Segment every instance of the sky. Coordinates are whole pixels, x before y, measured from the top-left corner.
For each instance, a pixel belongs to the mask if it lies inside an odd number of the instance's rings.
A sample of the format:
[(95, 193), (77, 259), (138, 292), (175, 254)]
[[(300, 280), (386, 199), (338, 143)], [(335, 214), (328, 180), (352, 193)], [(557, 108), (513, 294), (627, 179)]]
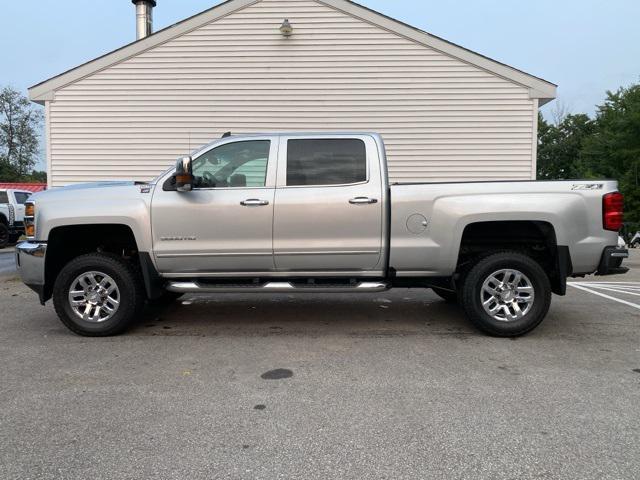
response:
[[(547, 117), (560, 107), (570, 113), (593, 113), (605, 97), (605, 92), (640, 81), (640, 0), (358, 0), (361, 4), (450, 41), (559, 85), (557, 99), (541, 109)], [(34, 1), (0, 0), (0, 86), (10, 85), (25, 93), (28, 87), (135, 40), (135, 8), (130, 0), (41, 0)], [(158, 30), (220, 3), (215, 0), (158, 0), (154, 12), (154, 30)]]

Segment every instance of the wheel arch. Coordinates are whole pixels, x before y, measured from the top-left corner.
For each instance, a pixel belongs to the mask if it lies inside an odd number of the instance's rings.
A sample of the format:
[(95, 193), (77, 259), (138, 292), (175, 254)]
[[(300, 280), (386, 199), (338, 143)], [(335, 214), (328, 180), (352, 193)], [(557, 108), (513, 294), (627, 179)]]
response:
[(497, 250), (515, 250), (524, 252), (541, 264), (547, 273), (554, 293), (563, 296), (566, 292), (566, 278), (572, 274), (571, 258), (568, 246), (559, 244), (557, 230), (551, 221), (544, 220), (514, 220), (503, 219), (476, 221), (465, 224), (460, 233), (457, 253), (456, 273), (463, 273), (470, 263)]
[(45, 283), (43, 291), (43, 301), (50, 299), (53, 291), (53, 286), (60, 271), (70, 260), (85, 254), (95, 252), (112, 253), (131, 261), (141, 271), (148, 296), (152, 291), (152, 282), (148, 281), (149, 272), (156, 271), (149, 254), (140, 250), (134, 231), (129, 225), (120, 223), (96, 223), (94, 224), (77, 224), (56, 226), (49, 231), (47, 243), (47, 253), (45, 259)]

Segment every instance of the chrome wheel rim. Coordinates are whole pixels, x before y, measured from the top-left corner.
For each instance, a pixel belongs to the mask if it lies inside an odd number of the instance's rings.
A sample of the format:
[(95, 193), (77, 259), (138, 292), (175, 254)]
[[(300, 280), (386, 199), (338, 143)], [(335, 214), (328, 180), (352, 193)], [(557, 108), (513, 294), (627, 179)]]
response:
[(503, 322), (512, 322), (520, 319), (526, 315), (531, 309), (534, 303), (535, 295), (534, 289), (532, 284), (528, 277), (520, 271), (513, 269), (503, 269), (495, 272), (488, 276), (484, 282), (480, 294), (480, 299), (485, 312), (495, 320)]
[(68, 297), (69, 304), (76, 316), (82, 320), (93, 323), (100, 323), (108, 320), (113, 317), (119, 308), (120, 300), (120, 293), (117, 285), (113, 278), (104, 273), (96, 271), (90, 271), (80, 274), (70, 285)]

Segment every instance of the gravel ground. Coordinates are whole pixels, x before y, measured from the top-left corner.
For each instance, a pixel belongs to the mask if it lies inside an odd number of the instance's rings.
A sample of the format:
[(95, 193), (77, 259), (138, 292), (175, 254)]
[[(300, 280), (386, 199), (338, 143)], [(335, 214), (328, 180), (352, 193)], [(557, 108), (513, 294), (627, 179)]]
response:
[[(59, 323), (50, 304), (41, 308), (34, 294), (16, 280), (6, 276), (0, 283), (1, 326), (0, 343), (0, 478), (131, 479), (150, 478), (205, 479), (368, 479), (452, 478), (461, 479), (635, 479), (640, 477), (640, 309), (570, 287), (567, 297), (555, 297), (548, 319), (530, 335), (513, 341), (482, 336), (467, 323), (457, 307), (448, 305), (426, 290), (397, 290), (384, 294), (189, 297), (165, 310), (149, 310), (130, 333), (116, 338), (90, 339), (74, 336)], [(640, 251), (628, 262), (634, 269), (628, 276), (593, 279), (589, 281), (626, 281), (640, 287)], [(640, 305), (637, 294), (606, 291), (612, 296)]]

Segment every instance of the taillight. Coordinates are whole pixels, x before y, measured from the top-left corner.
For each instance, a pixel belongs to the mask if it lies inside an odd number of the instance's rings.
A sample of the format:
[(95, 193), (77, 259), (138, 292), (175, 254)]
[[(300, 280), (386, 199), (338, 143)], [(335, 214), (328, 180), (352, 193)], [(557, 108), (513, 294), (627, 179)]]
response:
[(603, 195), (603, 227), (605, 230), (616, 231), (620, 230), (623, 225), (624, 196), (618, 192), (614, 192)]

